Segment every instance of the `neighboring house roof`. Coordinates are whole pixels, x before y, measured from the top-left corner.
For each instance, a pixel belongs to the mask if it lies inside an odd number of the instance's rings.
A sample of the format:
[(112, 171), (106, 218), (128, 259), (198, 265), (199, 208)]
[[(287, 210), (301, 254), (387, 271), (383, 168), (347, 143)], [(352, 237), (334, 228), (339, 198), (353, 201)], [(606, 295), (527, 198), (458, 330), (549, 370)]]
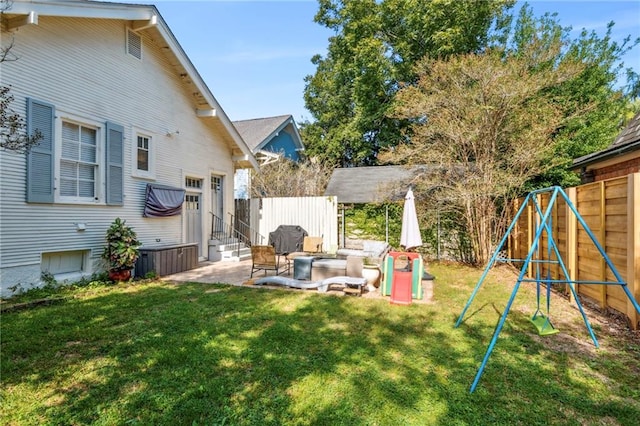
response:
[(233, 121), (234, 125), (246, 143), (254, 154), (260, 153), (267, 154), (271, 154), (265, 150), (271, 141), (278, 136), (280, 132), (286, 130), (291, 134), (296, 150), (304, 150), (303, 144), (293, 117), (290, 115), (281, 115), (272, 117)]
[(426, 166), (370, 166), (366, 167), (340, 168), (335, 169), (330, 179), (324, 194), (326, 196), (336, 196), (338, 202), (344, 204), (379, 203), (403, 200), (407, 191), (417, 176), (426, 171)]
[(572, 169), (577, 169), (612, 158), (616, 156), (628, 153), (633, 151), (640, 150), (640, 113), (637, 113), (634, 117), (613, 142), (609, 147), (604, 150), (577, 158), (573, 162)]
[(194, 114), (204, 119), (212, 119), (212, 127), (219, 131), (224, 141), (232, 151), (235, 164), (237, 168), (259, 167), (250, 149), (244, 141), (191, 62), (155, 6), (149, 5), (101, 2), (81, 0), (33, 0), (28, 2), (11, 2), (10, 8), (2, 13), (7, 19), (7, 28), (14, 28), (25, 25), (38, 23), (38, 16), (50, 16), (107, 19), (127, 20), (132, 22), (131, 28), (137, 32), (147, 32), (167, 52), (170, 63), (174, 67), (182, 82), (191, 91), (195, 107)]

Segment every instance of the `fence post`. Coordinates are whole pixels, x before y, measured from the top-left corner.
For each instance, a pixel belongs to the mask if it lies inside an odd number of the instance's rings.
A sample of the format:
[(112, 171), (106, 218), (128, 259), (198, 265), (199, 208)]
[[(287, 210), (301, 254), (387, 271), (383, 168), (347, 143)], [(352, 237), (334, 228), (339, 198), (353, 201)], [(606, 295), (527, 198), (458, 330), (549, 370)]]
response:
[[(634, 297), (636, 301), (640, 301), (640, 173), (628, 174), (627, 195), (627, 210), (628, 214), (627, 219), (627, 281), (628, 289)], [(628, 298), (626, 306), (627, 314), (632, 329), (636, 330), (638, 329), (640, 317), (629, 299)]]
[[(533, 208), (530, 202), (526, 207), (527, 217), (527, 247), (531, 247), (533, 243), (533, 235), (534, 231), (533, 226)], [(533, 277), (532, 270), (532, 262), (529, 262), (527, 269), (527, 277)], [(537, 197), (539, 196), (535, 195)]]
[[(515, 258), (517, 252), (519, 229), (517, 220), (512, 231), (508, 238), (508, 253), (507, 255), (509, 259)], [(512, 201), (511, 206), (511, 211), (510, 218), (515, 218), (515, 214), (517, 213), (519, 200), (517, 198)]]
[[(605, 181), (601, 181), (599, 184), (599, 191), (600, 203), (599, 207), (600, 231), (598, 236), (601, 246), (605, 252), (607, 251), (606, 240), (606, 190)], [(601, 308), (606, 309), (607, 307), (607, 285), (600, 285), (600, 302)], [(601, 255), (600, 264), (600, 281), (606, 281), (606, 275), (607, 265), (605, 259)]]
[[(558, 246), (560, 240), (559, 235), (559, 213), (560, 207), (559, 202), (561, 202), (561, 197), (558, 197), (553, 208), (552, 221), (552, 233), (553, 239)], [(560, 267), (559, 263), (554, 264), (548, 263), (549, 275), (554, 279), (559, 279), (560, 275)], [(555, 257), (555, 253), (551, 254), (551, 249), (548, 247), (549, 259), (551, 261), (551, 257)], [(557, 257), (555, 260), (558, 261)]]
[[(571, 210), (568, 203), (565, 204), (566, 226), (566, 266), (570, 276), (566, 278), (571, 281), (575, 281), (577, 277), (577, 217)], [(565, 191), (569, 200), (577, 209), (577, 188), (573, 187)], [(569, 294), (570, 300), (575, 303), (573, 293), (567, 288), (566, 290)], [(577, 295), (579, 293), (578, 284), (575, 284), (575, 291)]]

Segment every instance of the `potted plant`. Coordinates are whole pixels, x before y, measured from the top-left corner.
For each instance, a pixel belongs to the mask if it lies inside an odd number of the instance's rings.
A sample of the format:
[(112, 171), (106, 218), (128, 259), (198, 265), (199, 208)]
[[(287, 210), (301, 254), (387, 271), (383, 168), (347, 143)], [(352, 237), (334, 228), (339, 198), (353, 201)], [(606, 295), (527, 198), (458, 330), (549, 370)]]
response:
[(106, 232), (106, 240), (107, 244), (103, 249), (102, 257), (107, 263), (108, 267), (109, 279), (116, 281), (122, 281), (130, 279), (131, 275), (131, 271), (134, 267), (139, 254), (140, 243), (135, 232), (131, 227), (126, 225), (126, 221), (116, 217)]

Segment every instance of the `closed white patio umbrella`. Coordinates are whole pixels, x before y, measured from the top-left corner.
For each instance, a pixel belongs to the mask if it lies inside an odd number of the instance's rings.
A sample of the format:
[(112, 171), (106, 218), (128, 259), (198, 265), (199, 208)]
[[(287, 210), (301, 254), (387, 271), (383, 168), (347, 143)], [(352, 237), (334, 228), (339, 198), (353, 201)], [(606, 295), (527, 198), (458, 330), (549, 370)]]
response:
[(412, 189), (410, 187), (405, 197), (400, 243), (406, 250), (416, 247), (422, 246), (423, 242), (422, 242), (416, 210), (414, 197)]

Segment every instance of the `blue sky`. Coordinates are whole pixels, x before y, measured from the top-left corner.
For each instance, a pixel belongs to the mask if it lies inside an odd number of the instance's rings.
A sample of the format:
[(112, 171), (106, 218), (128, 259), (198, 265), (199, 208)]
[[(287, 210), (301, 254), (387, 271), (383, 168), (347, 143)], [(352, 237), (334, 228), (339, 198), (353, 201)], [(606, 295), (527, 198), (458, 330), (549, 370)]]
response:
[[(220, 104), (230, 118), (236, 120), (291, 114), (298, 123), (305, 119), (312, 120), (311, 114), (304, 108), (303, 92), (305, 76), (316, 72), (310, 60), (313, 55), (325, 53), (331, 31), (312, 22), (318, 6), (315, 0), (302, 0), (223, 1), (217, 0), (187, 1), (131, 1), (131, 3), (154, 3), (181, 45)], [(613, 38), (620, 41), (628, 34), (634, 39), (640, 36), (640, 0), (613, 1), (567, 0), (546, 1), (534, 0), (528, 2), (537, 16), (547, 12), (557, 12), (562, 26), (572, 26), (574, 37), (584, 28), (604, 34), (608, 22), (615, 21)], [(624, 57), (625, 65), (640, 73), (640, 47), (636, 47)], [(518, 2), (516, 8), (520, 7), (523, 2)]]

